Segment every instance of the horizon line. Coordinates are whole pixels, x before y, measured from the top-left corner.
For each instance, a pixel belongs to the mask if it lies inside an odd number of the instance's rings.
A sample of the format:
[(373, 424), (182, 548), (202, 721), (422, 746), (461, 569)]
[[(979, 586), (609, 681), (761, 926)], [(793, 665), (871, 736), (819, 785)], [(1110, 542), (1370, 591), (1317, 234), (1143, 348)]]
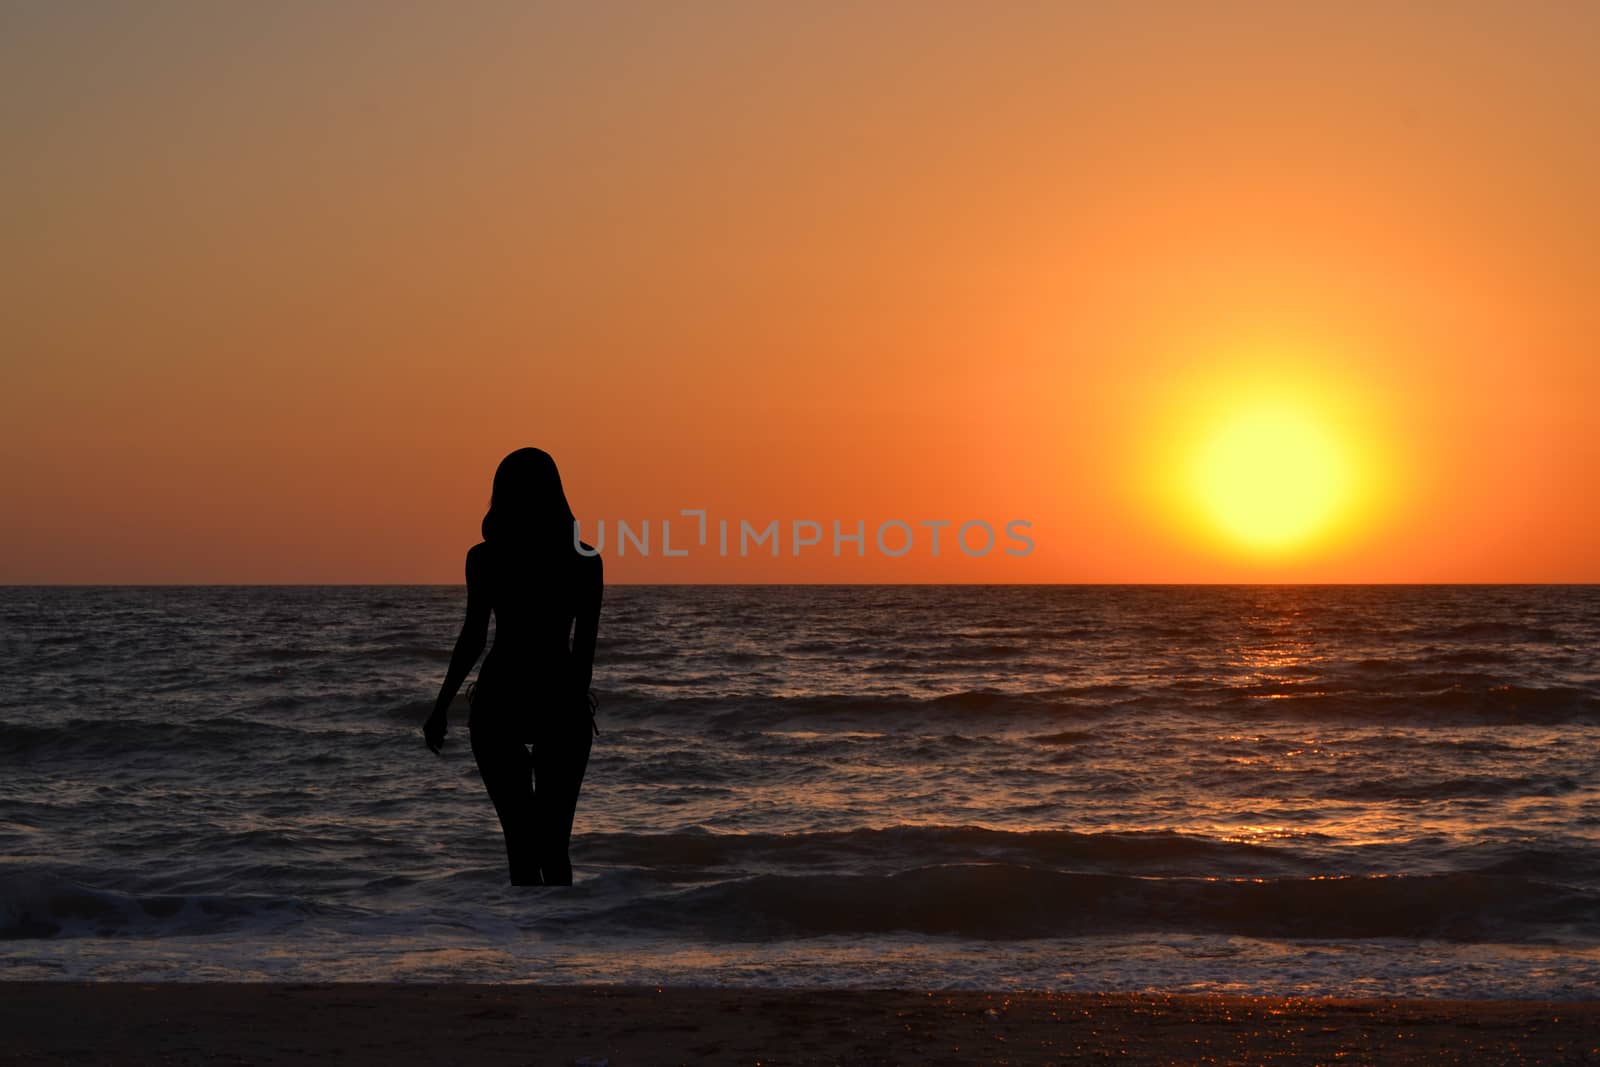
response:
[[(1270, 586), (1293, 587), (1588, 587), (1600, 585), (1600, 580), (1530, 581), (1100, 581), (1020, 582), (920, 582), (909, 581), (853, 582), (647, 582), (625, 581), (605, 583), (607, 588), (633, 587), (644, 588), (748, 588), (941, 587), (1071, 587), (1094, 588), (1123, 587), (1261, 587)], [(0, 589), (31, 588), (462, 588), (466, 582), (231, 582), (225, 581), (165, 582), (0, 582)]]

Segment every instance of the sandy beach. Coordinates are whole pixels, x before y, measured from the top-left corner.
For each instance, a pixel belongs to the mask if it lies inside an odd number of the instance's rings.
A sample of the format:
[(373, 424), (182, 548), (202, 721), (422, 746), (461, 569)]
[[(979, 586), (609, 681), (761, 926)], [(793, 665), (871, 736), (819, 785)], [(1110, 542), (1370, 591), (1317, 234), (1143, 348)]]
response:
[(7, 1063), (310, 1063), (335, 1058), (347, 1064), (570, 1064), (608, 1060), (613, 1067), (641, 1064), (1040, 1064), (1112, 1058), (1124, 1063), (1588, 1063), (1600, 1061), (1600, 1002), (1368, 1000), (1193, 995), (940, 993), (672, 988), (384, 984), (40, 983), (6, 983), (2, 995)]

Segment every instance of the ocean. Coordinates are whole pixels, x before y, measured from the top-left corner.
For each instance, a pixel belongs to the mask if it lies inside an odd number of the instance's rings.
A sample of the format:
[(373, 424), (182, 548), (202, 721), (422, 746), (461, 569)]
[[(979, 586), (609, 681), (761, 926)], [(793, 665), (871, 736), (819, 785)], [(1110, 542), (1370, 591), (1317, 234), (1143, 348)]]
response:
[(15, 587), (0, 589), (0, 977), (26, 979), (449, 981), (1228, 992), (1310, 995), (1594, 998), (1600, 994), (1600, 587), (1418, 586), (632, 586), (607, 589), (596, 672), (600, 730), (578, 808), (570, 891), (508, 886), (500, 829), (467, 747), (465, 706), (457, 707), (443, 758), (420, 738), (464, 611), (462, 587), (268, 587)]

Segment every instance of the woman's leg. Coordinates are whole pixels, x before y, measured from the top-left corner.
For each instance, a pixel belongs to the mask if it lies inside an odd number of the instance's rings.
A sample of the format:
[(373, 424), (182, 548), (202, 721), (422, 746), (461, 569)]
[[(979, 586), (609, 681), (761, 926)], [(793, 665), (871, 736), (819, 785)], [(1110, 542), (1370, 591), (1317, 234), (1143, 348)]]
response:
[(470, 731), (471, 747), (481, 775), (500, 820), (504, 835), (512, 885), (541, 885), (537, 848), (536, 817), (532, 779), (533, 765), (527, 749), (508, 731), (478, 728)]
[(592, 744), (588, 721), (584, 719), (578, 729), (567, 727), (551, 731), (533, 746), (532, 761), (535, 780), (534, 805), (536, 848), (544, 885), (572, 885), (572, 874), (568, 852), (576, 805)]

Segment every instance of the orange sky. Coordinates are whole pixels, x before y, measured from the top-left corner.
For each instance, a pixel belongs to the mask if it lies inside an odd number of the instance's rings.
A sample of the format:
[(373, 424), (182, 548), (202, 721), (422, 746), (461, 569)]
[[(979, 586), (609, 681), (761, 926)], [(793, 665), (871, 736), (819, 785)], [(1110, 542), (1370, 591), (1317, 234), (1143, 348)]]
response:
[[(610, 581), (1596, 581), (1600, 303), (1600, 85), (1591, 72), (1600, 6), (1585, 4), (961, 4), (705, 4), (682, 5), (8, 5), (0, 14), (1, 231), (0, 582), (458, 582), (501, 455), (529, 443), (555, 455), (581, 518), (658, 522), (694, 506), (734, 521), (867, 520), (868, 557), (796, 556), (607, 558)], [(1213, 535), (1173, 501), (1171, 484), (1208, 415), (1258, 389), (1294, 392), (1362, 458), (1362, 506), (1311, 544), (1266, 557)], [(1025, 557), (875, 553), (870, 531), (883, 520), (1029, 521), (1036, 549)]]

